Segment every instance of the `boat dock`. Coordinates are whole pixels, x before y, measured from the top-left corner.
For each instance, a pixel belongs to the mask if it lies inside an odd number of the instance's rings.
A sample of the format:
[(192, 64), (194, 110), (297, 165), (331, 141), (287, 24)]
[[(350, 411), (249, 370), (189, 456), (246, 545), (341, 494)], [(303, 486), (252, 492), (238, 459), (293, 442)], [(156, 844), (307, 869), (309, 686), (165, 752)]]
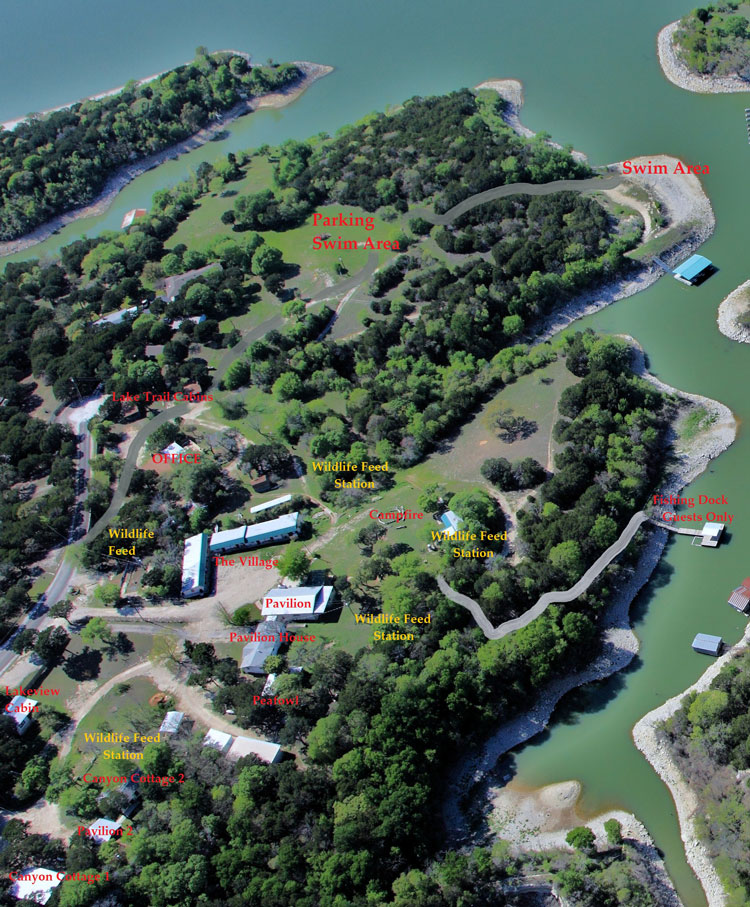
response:
[(658, 527), (677, 534), (692, 536), (693, 540), (691, 544), (696, 545), (696, 539), (701, 539), (700, 543), (702, 547), (717, 547), (723, 533), (724, 525), (720, 523), (705, 523), (701, 530), (687, 529), (669, 522), (665, 522), (654, 517), (650, 517), (650, 521)]

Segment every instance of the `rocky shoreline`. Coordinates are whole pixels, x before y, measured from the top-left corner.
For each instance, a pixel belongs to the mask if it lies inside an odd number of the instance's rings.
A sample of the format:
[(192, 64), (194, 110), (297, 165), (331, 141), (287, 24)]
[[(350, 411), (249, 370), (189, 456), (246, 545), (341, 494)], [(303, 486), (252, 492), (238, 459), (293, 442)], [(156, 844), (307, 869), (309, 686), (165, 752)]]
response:
[(719, 658), (714, 661), (697, 682), (646, 715), (635, 726), (632, 733), (634, 742), (669, 789), (676, 807), (683, 842), (689, 864), (699, 879), (707, 897), (709, 907), (726, 907), (727, 896), (705, 846), (696, 835), (693, 819), (700, 806), (697, 796), (685, 779), (671, 755), (667, 744), (660, 735), (658, 727), (678, 710), (684, 697), (691, 692), (702, 692), (706, 690), (725, 664), (747, 648), (750, 643), (750, 624), (742, 639)]
[[(618, 582), (614, 596), (602, 618), (602, 653), (587, 669), (561, 678), (548, 686), (542, 693), (532, 709), (500, 727), (482, 747), (478, 754), (462, 760), (453, 772), (443, 814), (445, 825), (457, 842), (465, 842), (470, 836), (460, 802), (461, 794), (478, 784), (482, 784), (487, 797), (498, 797), (498, 791), (490, 788), (488, 777), (501, 756), (544, 730), (561, 698), (575, 688), (610, 676), (628, 665), (638, 651), (639, 644), (630, 624), (629, 611), (633, 600), (650, 578), (659, 561), (668, 537), (667, 530), (654, 527), (646, 531), (650, 533), (634, 568), (624, 568), (625, 580)], [(732, 443), (736, 434), (736, 423), (730, 410), (720, 402), (698, 395), (685, 393), (663, 383), (646, 371), (644, 351), (631, 337), (625, 337), (634, 347), (633, 371), (666, 393), (676, 396), (686, 404), (684, 415), (697, 406), (705, 407), (715, 417), (708, 428), (689, 442), (675, 442), (675, 462), (664, 484), (668, 492), (675, 493), (704, 471), (709, 463)], [(616, 818), (628, 817), (629, 835), (646, 847), (653, 848), (653, 842), (644, 827), (630, 814), (624, 813)], [(511, 842), (523, 847), (526, 843), (522, 835)], [(506, 832), (514, 829), (512, 814), (506, 824)], [(680, 903), (675, 892), (673, 903)], [(561, 846), (560, 840), (555, 839), (555, 846)], [(515, 804), (522, 810), (522, 800)], [(592, 821), (604, 820), (609, 814)]]
[[(633, 599), (650, 578), (662, 554), (669, 533), (657, 527), (647, 530), (650, 534), (634, 568), (627, 568), (627, 579), (619, 584), (602, 620), (603, 642), (601, 655), (585, 670), (556, 680), (545, 689), (531, 710), (500, 727), (476, 755), (464, 758), (453, 771), (443, 811), (444, 824), (455, 843), (464, 843), (471, 837), (460, 802), (461, 794), (480, 784), (490, 798), (488, 778), (500, 756), (544, 730), (561, 698), (576, 687), (607, 677), (628, 666), (640, 647), (630, 624), (629, 612)], [(689, 229), (688, 236), (659, 256), (670, 268), (689, 255), (712, 234), (715, 224), (713, 209), (696, 175), (674, 175), (675, 159), (661, 155), (636, 161), (667, 164), (667, 176), (650, 174), (630, 175), (622, 181), (638, 184), (661, 203), (669, 219), (669, 226), (652, 234), (658, 236), (675, 227)], [(730, 410), (716, 400), (679, 391), (646, 372), (644, 352), (633, 338), (627, 337), (634, 349), (633, 371), (663, 391), (676, 396), (685, 404), (683, 416), (697, 407), (704, 407), (713, 418), (708, 429), (689, 442), (681, 443), (673, 429), (676, 460), (663, 488), (670, 493), (677, 492), (705, 470), (709, 462), (729, 446), (736, 436), (736, 422)], [(551, 319), (532, 343), (543, 342), (579, 318), (645, 289), (665, 272), (654, 264), (640, 267), (636, 274), (579, 297)], [(619, 812), (616, 816), (655, 863), (654, 876), (664, 904), (680, 903), (646, 828), (632, 815)], [(508, 102), (503, 118), (520, 135), (531, 137), (535, 134), (521, 123), (519, 114), (523, 101), (522, 84), (516, 80), (490, 80), (475, 87), (495, 89)], [(595, 830), (607, 816), (592, 819)], [(694, 865), (704, 887), (703, 877)], [(525, 846), (518, 838), (513, 843)]]
[(179, 143), (130, 165), (125, 165), (111, 176), (96, 199), (89, 204), (56, 217), (20, 238), (0, 243), (0, 257), (21, 252), (48, 238), (65, 226), (79, 219), (102, 215), (107, 210), (118, 193), (132, 180), (163, 163), (200, 147), (213, 139), (224, 130), (229, 122), (255, 110), (269, 108), (280, 108), (294, 101), (314, 82), (333, 71), (333, 67), (304, 61), (294, 61), (294, 65), (303, 72), (303, 77), (282, 90), (241, 101), (224, 113), (221, 121), (213, 123)]
[(739, 317), (750, 312), (750, 279), (739, 286), (722, 301), (718, 309), (717, 321), (720, 332), (729, 338), (739, 342), (750, 343), (750, 327), (739, 323)]
[(657, 37), (657, 53), (661, 69), (666, 78), (675, 85), (686, 90), (698, 93), (734, 93), (750, 91), (750, 84), (737, 76), (726, 76), (704, 75), (692, 72), (680, 59), (674, 45), (674, 36), (681, 23), (677, 20), (662, 28)]
[[(622, 177), (622, 185), (613, 190), (602, 190), (603, 194), (612, 196), (612, 200), (625, 205), (622, 189), (632, 185), (646, 191), (650, 198), (660, 203), (668, 218), (668, 225), (659, 229), (650, 229), (651, 224), (646, 224), (649, 239), (657, 238), (672, 229), (684, 229), (688, 235), (658, 256), (671, 268), (686, 258), (712, 235), (715, 225), (715, 216), (709, 199), (696, 174), (674, 174), (677, 159), (666, 155), (632, 158), (634, 164), (666, 165), (666, 173), (633, 173)], [(638, 263), (629, 274), (582, 295), (555, 313), (534, 335), (533, 343), (548, 339), (578, 319), (647, 288), (658, 280), (665, 272), (659, 265)], [(520, 115), (523, 104), (523, 84), (516, 79), (491, 79), (478, 84), (473, 90), (488, 89), (496, 91), (507, 103), (502, 118), (520, 136), (531, 138), (536, 134), (521, 122)], [(605, 168), (607, 174), (621, 173), (621, 163), (614, 163)], [(587, 161), (586, 156), (580, 152), (572, 152), (580, 160)], [(631, 206), (636, 209), (641, 206), (634, 199)], [(558, 143), (550, 142), (555, 147), (561, 147)]]
[(671, 882), (662, 858), (643, 824), (631, 814), (620, 810), (610, 810), (591, 819), (583, 819), (575, 808), (583, 787), (577, 780), (552, 784), (531, 792), (508, 786), (499, 791), (493, 801), (492, 830), (505, 840), (523, 841), (523, 850), (530, 851), (571, 850), (565, 839), (567, 831), (572, 827), (584, 824), (594, 833), (596, 846), (604, 852), (611, 848), (604, 826), (606, 820), (615, 819), (620, 823), (624, 843), (637, 852), (649, 877), (649, 888), (657, 895), (659, 907), (683, 907)]

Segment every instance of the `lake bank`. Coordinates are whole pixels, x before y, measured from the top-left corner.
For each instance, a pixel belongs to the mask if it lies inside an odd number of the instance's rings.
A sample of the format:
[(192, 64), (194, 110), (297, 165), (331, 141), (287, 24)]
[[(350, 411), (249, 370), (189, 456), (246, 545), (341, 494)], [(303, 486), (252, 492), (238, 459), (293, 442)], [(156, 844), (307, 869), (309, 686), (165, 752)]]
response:
[(631, 814), (620, 810), (611, 810), (591, 818), (581, 816), (577, 808), (582, 789), (579, 781), (567, 781), (548, 785), (540, 789), (527, 791), (511, 783), (499, 791), (493, 800), (492, 830), (505, 840), (523, 843), (515, 845), (524, 851), (573, 850), (565, 840), (568, 830), (584, 824), (594, 832), (596, 848), (604, 852), (611, 849), (604, 826), (607, 820), (614, 819), (620, 823), (624, 842), (638, 851), (649, 874), (649, 889), (658, 893), (660, 907), (679, 907), (683, 905), (670, 879), (663, 861), (645, 826)]
[(303, 61), (293, 61), (294, 65), (303, 72), (302, 77), (281, 90), (240, 101), (222, 115), (221, 121), (212, 123), (186, 139), (168, 148), (128, 165), (124, 165), (109, 178), (101, 192), (91, 203), (58, 216), (22, 237), (0, 243), (0, 257), (21, 252), (50, 237), (63, 227), (80, 219), (101, 215), (108, 209), (119, 192), (133, 180), (139, 176), (167, 161), (199, 148), (224, 132), (228, 123), (255, 110), (284, 107), (296, 100), (316, 81), (334, 71), (334, 67)]
[(673, 84), (685, 90), (700, 93), (734, 93), (750, 91), (750, 84), (737, 76), (719, 76), (698, 74), (691, 71), (679, 57), (677, 50), (674, 45), (674, 36), (681, 22), (677, 20), (669, 24), (660, 30), (657, 36), (657, 53), (659, 62), (663, 75)]
[(700, 803), (697, 796), (682, 774), (659, 730), (659, 725), (677, 712), (684, 697), (691, 692), (699, 693), (707, 690), (724, 665), (746, 649), (750, 643), (750, 624), (741, 640), (720, 657), (713, 661), (697, 682), (647, 714), (634, 726), (632, 734), (635, 744), (652, 766), (669, 790), (677, 811), (682, 839), (688, 861), (703, 887), (710, 907), (726, 907), (727, 896), (707, 849), (696, 833), (693, 819), (700, 809)]
[[(632, 165), (660, 165), (664, 173), (651, 172), (623, 174), (620, 187), (599, 190), (615, 204), (628, 205), (644, 219), (644, 234), (641, 245), (662, 239), (671, 232), (676, 241), (659, 252), (659, 257), (672, 268), (691, 254), (713, 234), (716, 222), (711, 202), (698, 177), (693, 173), (676, 173), (677, 158), (659, 153), (650, 157), (640, 156), (629, 159)], [(606, 284), (579, 296), (550, 316), (538, 334), (525, 339), (529, 342), (537, 342), (550, 338), (576, 320), (644, 290), (659, 280), (665, 272), (659, 265), (637, 262), (627, 275), (620, 276)], [(515, 79), (490, 79), (477, 84), (473, 90), (489, 89), (496, 92), (506, 103), (502, 119), (520, 136), (531, 139), (537, 134), (522, 123), (520, 116), (524, 101), (522, 82)], [(601, 174), (622, 174), (622, 161), (598, 169)], [(666, 215), (666, 223), (658, 227), (649, 210), (649, 205)], [(573, 155), (583, 162), (588, 160), (583, 152), (574, 151)], [(650, 203), (645, 205), (640, 197), (645, 191)], [(551, 146), (561, 148), (559, 144), (549, 140)]]
[[(668, 538), (666, 529), (647, 528), (649, 535), (633, 568), (622, 568), (612, 598), (601, 620), (602, 641), (600, 654), (586, 669), (559, 678), (544, 689), (531, 709), (500, 726), (478, 751), (459, 761), (452, 772), (443, 812), (444, 823), (452, 838), (463, 843), (471, 836), (460, 801), (465, 792), (479, 788), (480, 811), (483, 815), (485, 802), (497, 795), (497, 789), (492, 789), (490, 778), (498, 760), (507, 752), (529, 741), (547, 727), (558, 704), (566, 694), (583, 685), (609, 677), (626, 667), (639, 651), (640, 645), (631, 625), (630, 608), (635, 598), (651, 577), (660, 559)], [(736, 420), (727, 406), (707, 397), (680, 391), (646, 372), (644, 351), (634, 339), (626, 336), (634, 351), (632, 366), (633, 372), (668, 394), (674, 395), (681, 401), (680, 412), (673, 424), (671, 435), (675, 456), (663, 485), (664, 493), (676, 493), (705, 471), (709, 463), (730, 446), (736, 437)], [(697, 407), (705, 408), (714, 418), (702, 432), (687, 440), (680, 438), (675, 426), (684, 422)]]
[(741, 323), (739, 319), (750, 312), (750, 280), (747, 280), (730, 293), (719, 305), (717, 317), (717, 323), (721, 333), (733, 340), (750, 344), (750, 326)]

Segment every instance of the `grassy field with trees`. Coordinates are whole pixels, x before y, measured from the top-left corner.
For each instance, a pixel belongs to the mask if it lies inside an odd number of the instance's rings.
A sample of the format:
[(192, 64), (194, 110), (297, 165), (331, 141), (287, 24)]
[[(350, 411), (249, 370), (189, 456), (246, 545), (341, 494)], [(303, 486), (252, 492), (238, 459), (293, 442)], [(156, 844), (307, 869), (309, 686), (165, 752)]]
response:
[[(396, 506), (398, 485), (502, 389), (564, 358), (554, 437), (559, 447), (551, 476), (544, 456), (489, 457), (474, 488), (421, 487), (416, 505), (431, 514), (447, 496), (470, 526), (502, 533), (507, 517), (486, 485), (522, 487), (533, 494), (518, 519), (524, 551), (515, 567), (501, 557), (460, 563), (447, 553), (426, 553), (416, 527), (382, 536), (365, 520), (332, 542), (350, 561), (335, 561), (336, 606), (352, 605), (335, 623), (319, 623), (322, 642), (278, 656), (277, 706), (256, 703), (266, 678), (241, 676), (236, 661), (208, 642), (184, 640), (180, 657), (190, 682), (211, 691), (217, 714), (232, 709), (236, 723), (277, 739), (290, 754), (273, 766), (248, 757), (234, 766), (195, 738), (159, 743), (148, 749), (148, 769), (184, 773), (186, 781), (169, 789), (148, 785), (132, 836), (98, 847), (78, 837), (61, 848), (14, 828), (18, 853), (43, 865), (109, 871), (106, 897), (122, 905), (256, 904), (262, 907), (389, 904), (504, 904), (503, 881), (519, 870), (504, 848), (445, 854), (441, 810), (445, 776), (458, 755), (532, 702), (551, 677), (587, 664), (598, 649), (597, 617), (607, 599), (608, 576), (573, 603), (551, 607), (535, 622), (501, 641), (487, 641), (467, 613), (440, 594), (434, 574), (443, 569), (453, 585), (479, 598), (494, 621), (521, 612), (545, 590), (570, 585), (640, 507), (664, 459), (663, 437), (669, 414), (661, 395), (631, 373), (629, 348), (618, 340), (571, 332), (556, 351), (524, 342), (551, 311), (628, 266), (623, 254), (638, 243), (637, 231), (623, 237), (596, 202), (567, 191), (544, 197), (519, 196), (479, 208), (447, 230), (431, 230), (446, 258), (423, 267), (420, 250), (411, 247), (384, 265), (367, 287), (375, 315), (356, 335), (338, 341), (325, 334), (332, 311), (308, 308), (294, 292), (301, 262), (297, 242), (277, 248), (323, 204), (372, 212), (389, 228), (414, 205), (444, 211), (471, 194), (502, 183), (589, 176), (589, 169), (543, 139), (522, 140), (501, 122), (502, 100), (461, 90), (439, 98), (414, 98), (390, 115), (374, 114), (332, 136), (258, 151), (272, 164), (270, 186), (236, 194), (222, 216), (225, 231), (210, 241), (175, 242), (175, 232), (197, 205), (242, 182), (254, 155), (229, 155), (221, 166), (199, 165), (192, 180), (156, 194), (152, 211), (126, 233), (81, 240), (63, 249), (60, 261), (8, 264), (0, 282), (8, 390), (30, 377), (51, 387), (62, 403), (102, 385), (106, 394), (181, 390), (189, 381), (217, 396), (209, 414), (238, 432), (218, 430), (199, 466), (180, 473), (137, 469), (115, 526), (156, 529), (159, 538), (143, 544), (145, 589), (159, 602), (177, 587), (183, 536), (235, 519), (249, 498), (240, 475), (270, 471), (348, 516), (374, 498)], [(95, 514), (108, 505), (121, 431), (143, 423), (148, 405), (127, 409), (109, 398), (91, 425), (100, 450), (89, 501)], [(625, 869), (583, 853), (562, 883), (574, 904), (615, 904), (613, 890), (641, 890)], [(232, 318), (251, 319), (260, 299), (274, 308), (272, 326), (215, 381), (205, 350), (219, 357), (242, 341)], [(353, 614), (430, 617), (409, 640), (373, 640), (369, 627), (340, 644)], [(371, 490), (334, 488), (334, 474), (312, 473), (311, 459), (388, 464)], [(50, 777), (45, 795), (84, 821), (97, 790), (63, 794), (75, 781), (65, 766)], [(502, 411), (493, 416), (499, 438), (528, 434), (534, 416)], [(96, 886), (65, 885), (60, 904), (92, 905), (104, 892)], [(198, 420), (164, 425), (150, 446), (192, 438)], [(194, 277), (168, 299), (162, 280), (216, 261), (222, 266)], [(91, 571), (109, 572), (104, 535), (86, 548), (85, 564)], [(119, 324), (94, 324), (102, 315), (134, 304), (139, 311)], [(303, 575), (309, 560), (285, 549), (295, 574)], [(408, 223), (415, 247), (428, 227)], [(313, 509), (301, 495), (283, 507)], [(98, 623), (88, 633), (104, 647)]]

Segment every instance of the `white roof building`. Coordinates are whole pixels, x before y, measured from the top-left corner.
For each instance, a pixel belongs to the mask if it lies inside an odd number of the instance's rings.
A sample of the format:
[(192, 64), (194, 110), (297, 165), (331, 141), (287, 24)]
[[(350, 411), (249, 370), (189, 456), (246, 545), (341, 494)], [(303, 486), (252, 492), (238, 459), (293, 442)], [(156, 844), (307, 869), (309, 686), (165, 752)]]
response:
[(131, 226), (135, 220), (141, 218), (147, 214), (147, 210), (142, 208), (135, 208), (137, 209), (132, 209), (125, 214), (121, 223), (121, 229), (125, 229)]
[(231, 529), (214, 532), (210, 540), (210, 548), (212, 552), (221, 553), (234, 550), (247, 550), (262, 545), (296, 538), (300, 522), (300, 512), (289, 513), (274, 519), (251, 525), (242, 526)]
[(696, 651), (705, 654), (716, 656), (720, 654), (723, 643), (722, 637), (701, 633), (697, 633), (693, 641), (692, 648)]
[(460, 523), (465, 521), (452, 510), (448, 510), (440, 518), (444, 526), (443, 534), (450, 537), (456, 534)]
[(113, 324), (120, 324), (129, 315), (137, 314), (138, 309), (136, 305), (128, 308), (117, 310), (104, 316), (94, 321), (94, 325)]
[(272, 615), (292, 616), (312, 620), (319, 618), (325, 611), (332, 595), (334, 590), (333, 586), (322, 585), (311, 587), (294, 587), (288, 588), (278, 587), (271, 590), (263, 596), (261, 612), (263, 616)]
[(97, 818), (88, 828), (88, 832), (87, 837), (93, 838), (97, 843), (101, 843), (110, 839), (113, 835), (118, 836), (121, 834), (121, 825), (119, 821), (116, 822), (106, 818)]
[(210, 746), (218, 750), (223, 754), (227, 753), (231, 746), (233, 738), (232, 735), (212, 728), (208, 732), (205, 737), (203, 742), (203, 746)]
[(38, 701), (18, 695), (16, 695), (11, 700), (6, 707), (6, 713), (15, 721), (17, 733), (21, 735), (25, 733), (31, 725), (34, 716), (38, 711)]
[(160, 452), (163, 454), (172, 455), (178, 455), (187, 449), (176, 442), (172, 442)]
[(58, 876), (58, 870), (38, 867), (36, 868), (28, 868), (16, 873), (16, 879), (10, 888), (11, 895), (19, 900), (26, 900), (35, 902), (39, 904), (46, 904), (51, 897), (55, 889), (62, 880)]
[(269, 673), (260, 696), (265, 697), (273, 694), (273, 688), (277, 677), (277, 673)]
[(209, 547), (211, 551), (226, 551), (243, 548), (245, 541), (245, 535), (247, 527), (244, 525), (230, 529), (215, 531), (210, 538)]
[(286, 494), (250, 508), (250, 513), (256, 513), (289, 502), (292, 498), (292, 494)]
[[(171, 322), (170, 325), (173, 329), (178, 329), (183, 322), (189, 321), (194, 323), (199, 324), (207, 320), (207, 316), (204, 314), (197, 316), (190, 316), (177, 319)], [(171, 300), (174, 301), (174, 296)]]
[(183, 712), (177, 711), (168, 711), (165, 716), (160, 726), (159, 731), (161, 733), (177, 733), (185, 716)]
[(238, 759), (250, 755), (254, 755), (268, 763), (273, 763), (277, 762), (281, 759), (282, 753), (280, 745), (244, 736), (238, 736), (227, 754), (227, 758), (232, 759)]
[(701, 546), (717, 547), (724, 528), (724, 523), (706, 522), (702, 528), (702, 537)]
[(185, 540), (182, 568), (182, 596), (187, 598), (196, 597), (205, 594), (207, 588), (208, 570), (208, 538), (205, 534), (201, 533)]

